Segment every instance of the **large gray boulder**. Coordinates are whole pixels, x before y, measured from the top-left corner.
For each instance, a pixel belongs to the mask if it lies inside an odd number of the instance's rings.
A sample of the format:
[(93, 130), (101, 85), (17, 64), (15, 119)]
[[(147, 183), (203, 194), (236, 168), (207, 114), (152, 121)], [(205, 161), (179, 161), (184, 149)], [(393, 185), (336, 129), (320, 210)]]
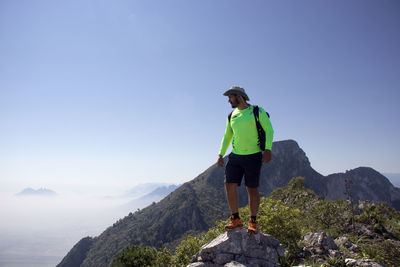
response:
[(220, 235), (209, 243), (204, 245), (197, 254), (193, 256), (192, 263), (187, 267), (225, 266), (251, 266), (270, 267), (277, 266), (278, 259), (284, 255), (284, 249), (280, 243), (274, 238), (272, 236), (260, 233), (256, 234), (249, 234), (244, 230), (234, 230), (236, 231), (227, 232)]

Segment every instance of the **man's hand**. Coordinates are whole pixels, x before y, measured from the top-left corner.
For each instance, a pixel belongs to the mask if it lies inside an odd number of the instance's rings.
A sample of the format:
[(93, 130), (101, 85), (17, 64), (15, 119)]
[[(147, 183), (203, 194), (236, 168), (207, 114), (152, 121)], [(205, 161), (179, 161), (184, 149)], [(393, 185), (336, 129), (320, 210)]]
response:
[(218, 155), (217, 166), (220, 167), (224, 167), (224, 161), (222, 156), (220, 155)]
[(265, 150), (263, 153), (262, 162), (264, 163), (268, 163), (271, 159), (271, 151), (269, 150)]

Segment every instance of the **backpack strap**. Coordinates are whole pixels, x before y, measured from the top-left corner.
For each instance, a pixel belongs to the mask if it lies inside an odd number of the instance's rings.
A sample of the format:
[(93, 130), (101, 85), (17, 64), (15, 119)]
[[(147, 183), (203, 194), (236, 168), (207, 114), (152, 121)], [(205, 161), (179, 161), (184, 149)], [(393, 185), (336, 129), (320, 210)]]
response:
[(230, 124), (231, 118), (233, 111), (231, 111), (228, 116), (228, 120)]
[(253, 105), (253, 112), (257, 121), (259, 120), (259, 109), (258, 105)]
[[(257, 129), (258, 137), (258, 145), (259, 145), (261, 150), (264, 151), (265, 149), (265, 143), (266, 137), (265, 132), (261, 125), (259, 121), (259, 107), (256, 105), (253, 106), (253, 111), (255, 119)], [(267, 112), (267, 114), (269, 118), (269, 114)]]

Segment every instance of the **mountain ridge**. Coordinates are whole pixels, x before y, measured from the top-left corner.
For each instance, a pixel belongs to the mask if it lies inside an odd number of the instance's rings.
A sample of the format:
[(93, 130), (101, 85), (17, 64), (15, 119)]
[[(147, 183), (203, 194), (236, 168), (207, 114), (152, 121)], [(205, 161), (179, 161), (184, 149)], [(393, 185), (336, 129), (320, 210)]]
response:
[[(224, 168), (219, 168), (214, 164), (192, 180), (182, 185), (159, 202), (127, 216), (108, 228), (99, 236), (95, 238), (81, 266), (107, 266), (111, 261), (114, 255), (128, 245), (146, 245), (158, 247), (176, 242), (186, 234), (204, 231), (213, 226), (215, 221), (229, 216), (229, 210), (225, 199), (224, 186)], [(343, 195), (333, 195), (330, 190), (345, 192), (345, 186), (343, 182), (345, 178), (357, 181), (365, 179), (370, 182), (364, 184), (354, 183), (352, 190), (356, 200), (366, 200), (375, 199), (386, 202), (400, 210), (400, 189), (393, 186), (386, 177), (371, 168), (365, 167), (360, 167), (346, 173), (323, 176), (312, 168), (305, 153), (294, 140), (285, 140), (274, 142), (271, 162), (262, 166), (260, 178), (260, 188), (261, 195), (266, 196), (276, 188), (285, 186), (294, 177), (300, 176), (305, 177), (305, 187), (312, 190), (322, 197), (343, 197)], [(243, 208), (247, 203), (247, 194), (243, 185), (239, 189), (239, 205)], [(378, 194), (373, 194), (375, 186), (374, 180), (382, 181), (382, 186), (386, 195)], [(58, 266), (68, 266), (68, 259), (74, 255), (69, 253)]]
[(175, 189), (179, 187), (178, 185), (170, 184), (169, 185), (161, 186), (156, 188), (150, 192), (146, 194), (132, 200), (120, 206), (121, 210), (128, 210), (128, 214), (130, 209), (131, 210), (133, 209), (131, 208), (139, 209), (143, 208), (147, 206), (153, 202), (157, 202), (159, 201), (167, 195), (174, 191)]

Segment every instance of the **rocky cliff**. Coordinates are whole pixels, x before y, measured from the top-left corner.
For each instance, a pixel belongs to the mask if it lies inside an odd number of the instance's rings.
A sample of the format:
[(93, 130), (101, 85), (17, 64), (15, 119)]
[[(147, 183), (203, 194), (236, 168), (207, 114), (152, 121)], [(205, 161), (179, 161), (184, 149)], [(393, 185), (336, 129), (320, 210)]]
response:
[(222, 234), (209, 243), (203, 246), (197, 254), (193, 258), (193, 263), (187, 267), (214, 266), (256, 266), (275, 267), (280, 257), (284, 256), (284, 249), (280, 243), (276, 239), (269, 235), (266, 235), (261, 233), (249, 235), (246, 230), (235, 230), (237, 231), (227, 232)]

